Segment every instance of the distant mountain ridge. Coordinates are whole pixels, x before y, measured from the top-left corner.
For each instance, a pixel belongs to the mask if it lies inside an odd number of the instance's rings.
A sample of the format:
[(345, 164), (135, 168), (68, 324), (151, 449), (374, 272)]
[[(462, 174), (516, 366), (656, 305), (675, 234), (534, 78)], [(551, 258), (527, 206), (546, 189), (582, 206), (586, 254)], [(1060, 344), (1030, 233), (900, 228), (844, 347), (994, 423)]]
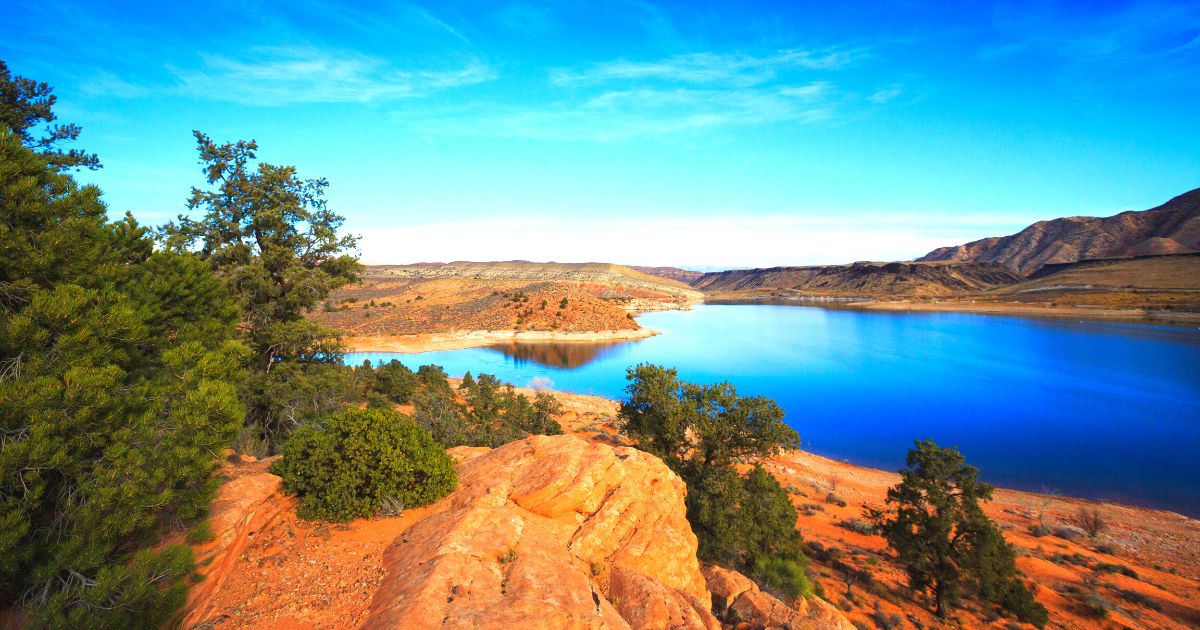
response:
[(665, 267), (663, 266), (655, 267), (628, 265), (629, 268), (648, 275), (674, 280), (689, 285), (703, 276), (705, 272), (690, 270), (674, 267)]
[(692, 285), (706, 292), (789, 289), (808, 293), (832, 295), (921, 296), (949, 295), (962, 292), (982, 291), (1019, 282), (1021, 278), (1003, 265), (995, 263), (975, 263), (858, 262), (846, 265), (807, 266), (733, 270), (705, 274)]
[(1178, 196), (1158, 207), (1142, 211), (1127, 211), (1108, 217), (1070, 217), (1038, 222), (1013, 235), (987, 238), (960, 245), (935, 249), (917, 260), (921, 262), (940, 261), (971, 261), (999, 263), (1024, 275), (1029, 275), (1046, 265), (1104, 258), (1126, 258), (1138, 256), (1200, 252), (1200, 187)]

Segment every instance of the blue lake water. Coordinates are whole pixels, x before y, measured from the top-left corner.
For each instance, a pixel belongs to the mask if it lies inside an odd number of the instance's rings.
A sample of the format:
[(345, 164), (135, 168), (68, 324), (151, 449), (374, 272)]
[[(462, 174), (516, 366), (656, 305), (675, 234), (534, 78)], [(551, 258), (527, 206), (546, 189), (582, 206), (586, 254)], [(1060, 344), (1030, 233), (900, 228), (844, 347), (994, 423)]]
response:
[(619, 398), (623, 392), (626, 368), (645, 361), (677, 368), (684, 380), (700, 383), (730, 381), (742, 394), (771, 396), (786, 410), (786, 421), (799, 432), (806, 450), (853, 463), (892, 470), (900, 468), (913, 440), (930, 436), (941, 445), (954, 445), (995, 485), (1171, 509), (1195, 517), (1200, 516), (1200, 329), (1123, 323), (1059, 321), (953, 313), (881, 313), (779, 305), (704, 305), (687, 311), (643, 314), (639, 322), (664, 334), (644, 340), (602, 344), (524, 344), (416, 354), (358, 353), (347, 355), (347, 363), (398, 359), (413, 368), (429, 362), (443, 366), (452, 376), (486, 372), (518, 385), (542, 384), (561, 390)]

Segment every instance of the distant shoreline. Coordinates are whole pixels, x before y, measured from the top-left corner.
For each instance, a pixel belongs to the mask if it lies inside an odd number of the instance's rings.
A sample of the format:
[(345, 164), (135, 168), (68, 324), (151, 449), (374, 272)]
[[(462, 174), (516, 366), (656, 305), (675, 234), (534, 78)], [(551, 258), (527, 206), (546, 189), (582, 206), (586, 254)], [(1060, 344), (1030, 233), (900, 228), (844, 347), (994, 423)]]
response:
[(637, 340), (657, 335), (660, 331), (644, 328), (625, 330), (587, 331), (506, 331), (484, 330), (456, 331), (399, 335), (345, 336), (343, 342), (350, 352), (377, 352), (418, 353), (434, 351), (464, 349), (513, 342), (545, 343), (615, 341)]
[(1193, 325), (1200, 324), (1200, 313), (1184, 311), (1171, 311), (1151, 309), (1129, 309), (1095, 308), (1072, 306), (1037, 306), (1026, 304), (990, 302), (939, 302), (872, 301), (847, 304), (849, 308), (880, 311), (950, 312), (1047, 317), (1063, 319), (1116, 321)]
[(1134, 308), (1130, 309), (1096, 308), (1072, 306), (1040, 306), (1024, 303), (947, 301), (943, 302), (895, 300), (882, 300), (867, 298), (844, 298), (816, 296), (812, 299), (792, 297), (767, 296), (759, 297), (741, 297), (721, 296), (706, 300), (708, 304), (729, 304), (783, 303), (834, 309), (895, 312), (954, 312), (1094, 321), (1116, 321), (1181, 325), (1200, 325), (1200, 312)]

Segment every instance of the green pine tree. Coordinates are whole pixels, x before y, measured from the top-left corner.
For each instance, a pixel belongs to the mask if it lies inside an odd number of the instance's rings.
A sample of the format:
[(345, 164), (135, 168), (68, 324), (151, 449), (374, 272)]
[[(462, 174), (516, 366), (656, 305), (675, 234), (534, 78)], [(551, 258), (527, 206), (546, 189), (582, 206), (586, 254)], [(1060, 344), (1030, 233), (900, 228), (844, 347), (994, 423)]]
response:
[(211, 501), (216, 485), (211, 474), (245, 413), (237, 393), (247, 352), (236, 339), (236, 309), (220, 280), (196, 256), (153, 252), (153, 243), (131, 218), (109, 223), (98, 188), (78, 185), (47, 157), (24, 148), (21, 136), (0, 127), (0, 435), (0, 606), (25, 605), (33, 627), (150, 627), (158, 625), (182, 602), (182, 578), (191, 568), (190, 551), (181, 547), (147, 548), (163, 531), (200, 517)]
[(965, 463), (963, 456), (955, 448), (941, 448), (931, 440), (921, 440), (908, 453), (901, 483), (889, 490), (886, 501), (893, 511), (867, 510), (867, 517), (874, 523), (905, 566), (910, 586), (916, 591), (930, 593), (935, 613), (943, 619), (965, 594), (976, 594), (1041, 627), (1046, 623), (1046, 610), (1036, 602), (1020, 580), (1015, 564), (1015, 554), (983, 511), (980, 502), (991, 500), (993, 487), (978, 480), (978, 469)]
[(57, 98), (49, 84), (18, 76), (12, 76), (6, 63), (0, 59), (0, 128), (7, 128), (18, 137), (24, 146), (43, 155), (51, 167), (60, 170), (75, 168), (99, 169), (101, 165), (97, 155), (84, 152), (78, 149), (62, 149), (59, 144), (76, 140), (82, 129), (76, 124), (52, 124), (58, 119), (53, 109)]
[(248, 425), (258, 428), (271, 443), (279, 444), (293, 427), (303, 425), (343, 406), (352, 387), (349, 374), (341, 365), (343, 349), (336, 332), (304, 317), (336, 289), (360, 278), (361, 267), (353, 253), (357, 239), (339, 232), (344, 219), (327, 208), (323, 193), (329, 182), (323, 179), (300, 179), (294, 167), (256, 162), (257, 144), (253, 141), (219, 144), (197, 130), (196, 138), (208, 188), (194, 188), (187, 206), (198, 218), (183, 215), (160, 231), (168, 251), (195, 251), (226, 283), (239, 304), (245, 341), (253, 353), (251, 385), (247, 388)]

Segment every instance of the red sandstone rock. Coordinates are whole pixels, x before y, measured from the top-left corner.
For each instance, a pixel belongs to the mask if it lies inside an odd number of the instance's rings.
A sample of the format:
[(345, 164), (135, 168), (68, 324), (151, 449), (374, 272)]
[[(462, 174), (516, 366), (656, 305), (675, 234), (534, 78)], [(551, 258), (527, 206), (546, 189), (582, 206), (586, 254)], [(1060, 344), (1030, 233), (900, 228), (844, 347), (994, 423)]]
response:
[(832, 605), (816, 597), (798, 600), (789, 606), (770, 594), (762, 592), (755, 583), (738, 572), (711, 565), (703, 570), (712, 595), (714, 612), (728, 624), (737, 627), (800, 630), (854, 630), (853, 624)]
[(572, 436), (536, 436), (487, 452), (458, 453), (460, 487), (402, 535), (384, 556), (389, 572), (373, 600), (366, 628), (470, 627), (475, 628), (548, 627), (563, 628), (718, 628), (709, 610), (712, 604), (696, 559), (696, 539), (685, 518), (685, 484), (658, 459), (633, 449), (586, 442)]
[(236, 564), (255, 533), (265, 528), (283, 512), (293, 508), (291, 500), (277, 493), (281, 478), (266, 472), (259, 472), (239, 477), (222, 485), (212, 508), (209, 523), (214, 535), (214, 540), (196, 548), (196, 556), (202, 566), (196, 571), (204, 576), (204, 580), (190, 588), (184, 615), (180, 627), (188, 628), (207, 618), (212, 611), (208, 603), (236, 568)]

